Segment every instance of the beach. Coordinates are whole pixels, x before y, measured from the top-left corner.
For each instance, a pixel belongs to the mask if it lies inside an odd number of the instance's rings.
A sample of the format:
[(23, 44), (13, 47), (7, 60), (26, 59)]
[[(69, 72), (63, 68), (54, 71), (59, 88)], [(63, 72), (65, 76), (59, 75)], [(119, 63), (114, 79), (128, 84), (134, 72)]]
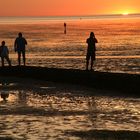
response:
[[(14, 17), (8, 18), (4, 17), (0, 17), (0, 39), (5, 41), (9, 49), (12, 65), (10, 68), (5, 62), (5, 67), (0, 67), (0, 139), (13, 140), (56, 140), (60, 139), (71, 140), (84, 140), (92, 139), (101, 140), (105, 139), (110, 140), (140, 140), (140, 89), (139, 85), (140, 81), (140, 45), (139, 37), (140, 33), (140, 16), (120, 16), (102, 16), (60, 17)], [(96, 60), (94, 67), (94, 71), (85, 71), (85, 64), (86, 48), (87, 46), (86, 41), (91, 31), (94, 31), (99, 43), (97, 43)], [(26, 50), (27, 61), (26, 66), (17, 66), (17, 55), (14, 51), (14, 41), (20, 31), (28, 42)], [(67, 24), (67, 33), (64, 34), (64, 30), (63, 25), (65, 21)]]
[[(140, 108), (139, 101), (140, 103), (139, 94), (139, 87), (137, 87), (139, 82), (139, 75), (131, 75), (94, 72), (78, 70), (53, 69), (38, 67), (32, 67), (6, 67), (0, 70), (0, 82), (1, 94), (8, 94), (8, 99), (5, 101), (0, 97), (0, 129), (1, 127), (0, 136), (1, 139), (9, 139), (14, 140), (27, 139), (31, 140), (44, 139), (73, 139), (77, 140), (86, 139), (94, 139), (101, 140), (105, 138), (115, 140), (127, 139), (128, 140), (138, 140), (140, 136), (140, 129), (139, 125), (140, 121), (140, 116), (139, 112)], [(117, 78), (125, 81), (124, 85), (129, 87), (127, 91), (119, 87), (122, 83), (120, 83), (112, 89), (107, 83), (111, 80), (108, 80), (104, 85), (100, 84), (107, 79), (115, 80)], [(137, 94), (131, 90), (133, 81), (138, 94)], [(94, 83), (87, 85), (88, 79)], [(90, 79), (91, 75), (93, 79)], [(108, 83), (112, 85), (116, 84)]]

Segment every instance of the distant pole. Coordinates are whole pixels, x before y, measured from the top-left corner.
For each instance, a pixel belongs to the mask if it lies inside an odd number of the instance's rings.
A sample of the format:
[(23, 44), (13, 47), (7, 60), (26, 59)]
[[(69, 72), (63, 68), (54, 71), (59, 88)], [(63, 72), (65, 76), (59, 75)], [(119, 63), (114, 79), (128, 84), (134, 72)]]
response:
[(67, 26), (65, 22), (64, 24), (64, 34), (66, 34), (66, 26)]

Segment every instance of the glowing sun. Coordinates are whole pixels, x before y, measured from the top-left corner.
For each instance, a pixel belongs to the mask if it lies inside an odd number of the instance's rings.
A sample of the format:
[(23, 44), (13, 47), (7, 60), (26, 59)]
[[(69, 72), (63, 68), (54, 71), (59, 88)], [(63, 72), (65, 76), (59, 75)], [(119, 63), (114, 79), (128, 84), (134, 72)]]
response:
[(129, 15), (129, 13), (128, 12), (124, 12), (124, 13), (121, 14), (123, 15)]

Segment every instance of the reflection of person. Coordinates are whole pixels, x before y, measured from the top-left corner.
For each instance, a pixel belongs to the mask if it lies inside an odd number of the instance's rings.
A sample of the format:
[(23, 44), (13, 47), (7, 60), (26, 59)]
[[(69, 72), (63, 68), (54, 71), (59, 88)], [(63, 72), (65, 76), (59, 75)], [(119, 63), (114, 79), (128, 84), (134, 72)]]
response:
[[(6, 102), (8, 97), (9, 97), (9, 91), (5, 90), (5, 87), (10, 84), (8, 83), (3, 81), (1, 84), (2, 84), (2, 88), (3, 90), (1, 90), (1, 94), (0, 94), (2, 99), (4, 99), (2, 100)], [(3, 89), (3, 88), (4, 88), (4, 89)]]
[(9, 96), (9, 93), (5, 92), (1, 92), (1, 99), (2, 97), (3, 101), (8, 101), (6, 100)]
[(9, 58), (9, 51), (7, 46), (5, 46), (5, 41), (2, 41), (0, 48), (0, 53), (2, 64), (3, 67), (4, 65), (4, 59), (6, 59), (9, 65), (10, 66), (11, 66), (11, 62)]
[(91, 71), (93, 66), (93, 60), (94, 62), (96, 58), (94, 57), (96, 57), (95, 50), (96, 52), (96, 48), (95, 44), (98, 43), (97, 39), (95, 37), (94, 33), (92, 32), (91, 31), (90, 36), (86, 41), (86, 42), (88, 45), (87, 49), (86, 62), (86, 70), (88, 70), (89, 62), (90, 58), (91, 60)]
[(64, 34), (66, 34), (66, 23), (64, 23)]
[(14, 44), (15, 52), (17, 51), (18, 55), (18, 63), (20, 67), (21, 59), (20, 61), (21, 57), (21, 53), (23, 57), (23, 59), (24, 67), (26, 62), (25, 53), (25, 47), (27, 44), (27, 42), (25, 38), (23, 36), (22, 38), (22, 33), (19, 33), (17, 38), (16, 39)]

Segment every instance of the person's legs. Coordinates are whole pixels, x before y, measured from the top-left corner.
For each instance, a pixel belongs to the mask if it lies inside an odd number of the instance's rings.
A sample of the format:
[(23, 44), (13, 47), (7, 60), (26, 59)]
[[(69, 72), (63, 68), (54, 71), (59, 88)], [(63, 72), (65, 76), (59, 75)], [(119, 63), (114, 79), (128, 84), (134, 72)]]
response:
[(19, 50), (18, 55), (18, 63), (20, 67), (21, 59), (20, 61), (21, 56), (21, 52)]
[(10, 66), (11, 66), (11, 62), (9, 58), (9, 56), (7, 56), (5, 57), (9, 65)]
[(1, 57), (2, 67), (4, 67), (4, 57)]
[(91, 59), (91, 69), (89, 70), (93, 70), (93, 65), (95, 60)]
[(90, 70), (93, 70), (93, 59), (91, 59), (91, 66)]
[(88, 70), (89, 63), (90, 57), (90, 56), (87, 52), (86, 61), (86, 70)]
[(95, 59), (95, 52), (94, 52), (91, 57), (91, 70), (93, 70), (93, 66)]
[(22, 51), (23, 61), (25, 67), (26, 64), (26, 60), (25, 55), (25, 51)]
[(86, 70), (88, 70), (89, 60), (86, 60)]

